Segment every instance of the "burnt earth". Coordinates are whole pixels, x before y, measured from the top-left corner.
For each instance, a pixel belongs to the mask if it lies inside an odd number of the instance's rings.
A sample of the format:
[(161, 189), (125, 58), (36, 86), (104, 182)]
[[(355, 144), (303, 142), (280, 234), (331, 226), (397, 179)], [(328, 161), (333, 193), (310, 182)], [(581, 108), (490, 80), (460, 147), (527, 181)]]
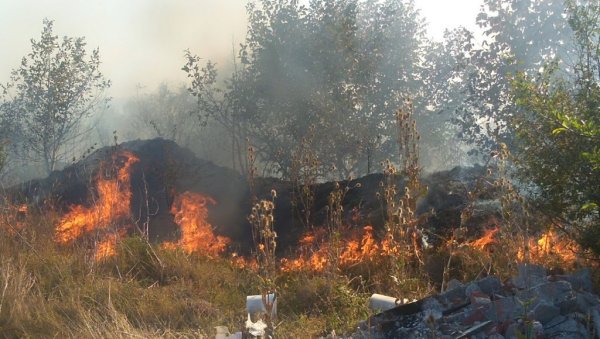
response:
[[(132, 221), (140, 230), (147, 222), (151, 240), (158, 242), (177, 238), (177, 228), (170, 213), (170, 208), (174, 198), (177, 194), (189, 191), (208, 195), (218, 202), (209, 209), (209, 219), (217, 234), (229, 237), (233, 240), (233, 249), (244, 253), (252, 247), (250, 227), (246, 219), (251, 209), (249, 188), (246, 179), (235, 171), (198, 158), (190, 150), (179, 147), (175, 142), (159, 139), (130, 141), (114, 147), (107, 147), (97, 150), (84, 159), (50, 175), (46, 178), (29, 181), (9, 189), (9, 195), (18, 202), (24, 202), (42, 208), (59, 208), (66, 212), (71, 205), (93, 205), (95, 193), (95, 181), (98, 175), (105, 175), (104, 171), (119, 167), (119, 163), (114, 163), (112, 155), (122, 149), (134, 153), (141, 160), (132, 166), (131, 183), (133, 196), (131, 204)], [(417, 214), (425, 216), (423, 228), (441, 234), (447, 229), (460, 225), (460, 211), (467, 205), (467, 192), (473, 188), (477, 179), (484, 175), (484, 169), (478, 166), (435, 173), (424, 177), (422, 181), (428, 188), (427, 194), (419, 201)], [(370, 224), (381, 233), (383, 222), (382, 204), (375, 196), (384, 177), (380, 174), (372, 174), (355, 180), (339, 182), (341, 186), (350, 188), (344, 200), (345, 221), (349, 228), (355, 228)], [(303, 232), (307, 230), (298, 217), (301, 213), (292, 208), (292, 183), (275, 178), (257, 178), (255, 191), (259, 199), (270, 198), (272, 188), (277, 191), (275, 222), (278, 235), (278, 252), (282, 254), (292, 250)], [(334, 183), (328, 182), (314, 185), (315, 203), (310, 227), (325, 225), (328, 194), (334, 189)], [(474, 227), (499, 214), (498, 203), (492, 195), (480, 198), (476, 205)], [(397, 183), (399, 190), (403, 190), (403, 179), (399, 178)]]

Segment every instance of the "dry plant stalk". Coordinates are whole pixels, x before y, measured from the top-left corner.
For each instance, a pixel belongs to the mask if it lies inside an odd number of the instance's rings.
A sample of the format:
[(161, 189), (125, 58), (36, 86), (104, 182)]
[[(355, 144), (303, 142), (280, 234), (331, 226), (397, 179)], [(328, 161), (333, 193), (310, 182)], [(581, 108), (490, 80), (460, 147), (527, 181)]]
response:
[[(423, 264), (421, 243), (422, 235), (418, 227), (421, 222), (416, 216), (416, 206), (418, 198), (424, 194), (426, 189), (420, 182), (421, 169), (419, 162), (418, 144), (420, 137), (416, 128), (416, 122), (413, 117), (413, 107), (411, 101), (407, 101), (404, 107), (399, 109), (396, 113), (396, 121), (398, 129), (399, 159), (400, 170), (388, 159), (382, 163), (384, 175), (384, 180), (379, 184), (383, 192), (378, 196), (383, 198), (385, 206), (385, 217), (386, 239), (393, 246), (397, 246), (403, 256), (411, 258), (412, 263)], [(400, 196), (396, 183), (399, 176), (406, 178), (404, 190)]]
[(272, 305), (269, 301), (268, 295), (277, 291), (274, 282), (277, 272), (276, 259), (275, 255), (277, 234), (274, 230), (274, 218), (275, 200), (277, 196), (276, 190), (271, 189), (271, 200), (262, 200), (255, 204), (248, 219), (253, 229), (253, 234), (256, 234), (256, 260), (258, 265), (258, 269), (262, 282), (261, 294), (263, 304), (267, 312), (264, 315), (267, 326), (267, 331), (273, 334), (274, 328), (271, 317)]
[(334, 185), (334, 190), (329, 193), (328, 198), (328, 205), (326, 206), (327, 216), (327, 222), (329, 234), (329, 241), (330, 245), (328, 254), (329, 258), (327, 261), (329, 272), (333, 274), (337, 273), (339, 268), (339, 260), (342, 253), (341, 235), (343, 226), (343, 202), (346, 194), (349, 190), (348, 186), (341, 187), (338, 181)]
[(256, 256), (260, 276), (266, 281), (272, 281), (276, 273), (276, 260), (275, 255), (277, 234), (274, 230), (274, 214), (276, 194), (276, 190), (271, 190), (271, 200), (262, 200), (254, 205), (248, 218), (254, 232), (257, 236), (255, 244), (256, 246)]
[[(377, 195), (383, 205), (384, 217), (384, 222), (386, 233), (383, 241), (390, 255), (392, 274), (396, 281), (399, 277), (413, 277), (424, 263), (422, 255), (422, 234), (418, 226), (425, 220), (416, 217), (416, 206), (418, 198), (425, 194), (426, 188), (420, 183), (421, 168), (419, 164), (419, 154), (418, 143), (420, 138), (416, 126), (416, 122), (413, 117), (413, 107), (412, 102), (408, 100), (403, 107), (396, 112), (396, 121), (398, 130), (399, 160), (400, 167), (396, 167), (392, 161), (388, 159), (382, 163), (384, 177), (380, 184), (380, 191)], [(399, 177), (405, 178), (404, 190), (400, 191), (397, 185)]]
[[(251, 202), (251, 206), (255, 206), (257, 204), (258, 200), (256, 193), (255, 182), (256, 172), (257, 170), (255, 165), (256, 159), (256, 151), (253, 146), (249, 145), (247, 148), (247, 161), (248, 165), (247, 172), (247, 177)], [(258, 240), (257, 228), (253, 226), (251, 229), (252, 239), (255, 244), (257, 244)]]
[[(501, 220), (497, 222), (494, 218), (490, 223), (496, 224), (494, 229), (488, 229), (484, 235), (479, 241), (493, 246), (483, 246), (475, 253), (470, 254), (466, 251), (461, 251), (461, 255), (471, 257), (469, 261), (478, 261), (482, 268), (480, 273), (491, 274), (493, 269), (497, 275), (510, 276), (516, 262), (530, 262), (530, 252), (529, 243), (531, 238), (529, 233), (530, 219), (529, 207), (527, 203), (514, 186), (509, 177), (509, 170), (510, 152), (506, 144), (500, 143), (497, 150), (492, 151), (486, 165), (486, 175), (479, 178), (472, 189), (467, 194), (468, 205), (461, 211), (461, 221), (460, 230), (466, 230), (468, 221), (473, 217), (477, 200), (490, 189), (498, 190), (499, 196)], [(465, 249), (474, 246), (464, 246)], [(496, 247), (497, 251), (492, 247)]]
[(290, 179), (292, 183), (292, 192), (291, 201), (293, 212), (297, 213), (301, 221), (304, 228), (308, 228), (312, 227), (312, 212), (314, 208), (314, 199), (315, 197), (314, 188), (318, 180), (320, 163), (316, 154), (312, 146), (314, 138), (315, 130), (314, 126), (311, 125), (306, 136), (302, 138), (301, 142), (297, 149), (293, 152), (290, 170)]

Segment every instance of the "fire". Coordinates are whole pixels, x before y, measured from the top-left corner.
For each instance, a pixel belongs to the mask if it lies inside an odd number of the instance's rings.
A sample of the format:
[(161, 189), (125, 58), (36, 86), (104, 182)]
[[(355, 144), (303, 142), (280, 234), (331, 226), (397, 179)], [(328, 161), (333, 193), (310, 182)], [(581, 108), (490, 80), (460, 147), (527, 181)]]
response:
[(471, 247), (476, 248), (480, 250), (484, 250), (485, 249), (491, 245), (496, 243), (497, 241), (495, 238), (496, 233), (500, 230), (497, 227), (492, 229), (486, 230), (486, 231), (482, 237), (474, 241), (470, 244)]
[[(97, 231), (107, 231), (109, 227), (130, 217), (130, 205), (132, 195), (130, 185), (130, 172), (133, 165), (140, 159), (128, 151), (121, 150), (113, 156), (113, 163), (124, 158), (124, 162), (116, 174), (116, 178), (106, 178), (101, 175), (105, 171), (101, 171), (96, 182), (97, 188), (97, 199), (93, 205), (89, 207), (79, 205), (71, 206), (69, 212), (62, 217), (55, 231), (55, 239), (58, 243), (65, 244), (71, 243), (85, 234)], [(114, 254), (114, 247), (117, 237), (108, 237), (97, 245), (97, 258), (102, 258)]]
[(6, 230), (9, 234), (14, 235), (23, 229), (25, 225), (25, 221), (29, 214), (29, 209), (27, 204), (18, 205), (14, 205), (6, 201), (6, 205), (1, 207), (0, 214), (0, 230), (2, 231)]
[[(575, 242), (562, 236), (551, 227), (539, 237), (539, 239), (532, 238), (528, 240), (528, 245), (532, 260), (542, 259), (543, 260), (553, 259), (565, 263), (573, 263), (577, 261), (577, 252), (581, 252), (581, 250)], [(525, 260), (525, 252), (521, 249), (518, 254), (518, 260)]]
[(108, 235), (107, 235), (105, 239), (96, 245), (96, 250), (95, 257), (96, 261), (100, 261), (114, 256), (116, 255), (116, 248), (119, 238), (124, 234), (113, 233)]
[(215, 200), (211, 198), (197, 193), (190, 192), (186, 192), (176, 197), (171, 208), (171, 212), (174, 216), (174, 220), (181, 230), (181, 239), (176, 243), (165, 243), (164, 247), (172, 249), (180, 247), (188, 253), (201, 253), (210, 256), (217, 256), (225, 251), (230, 241), (228, 237), (216, 236), (213, 232), (213, 227), (208, 221), (208, 210), (207, 206), (216, 204)]
[[(384, 240), (380, 243), (374, 238), (372, 226), (365, 226), (361, 236), (356, 232), (351, 235), (350, 239), (344, 240), (337, 251), (332, 250), (334, 246), (331, 242), (323, 241), (318, 246), (315, 242), (324, 237), (311, 233), (306, 234), (299, 242), (303, 253), (297, 259), (281, 259), (281, 267), (283, 271), (298, 271), (307, 270), (317, 272), (321, 272), (325, 269), (332, 258), (331, 257), (337, 255), (332, 252), (338, 252), (337, 259), (339, 266), (343, 268), (352, 266), (365, 261), (374, 261), (386, 256), (396, 253), (397, 249), (389, 241)], [(309, 252), (306, 249), (310, 247), (316, 247), (317, 249)]]

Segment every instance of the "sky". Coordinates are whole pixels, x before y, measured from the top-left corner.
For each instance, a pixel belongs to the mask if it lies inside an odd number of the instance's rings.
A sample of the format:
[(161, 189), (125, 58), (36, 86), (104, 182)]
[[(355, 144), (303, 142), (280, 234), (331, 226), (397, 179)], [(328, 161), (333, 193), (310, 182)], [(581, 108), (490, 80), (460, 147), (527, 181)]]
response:
[[(54, 33), (60, 36), (85, 37), (89, 49), (99, 47), (102, 64), (101, 68), (107, 78), (113, 82), (108, 94), (116, 99), (134, 95), (140, 91), (154, 90), (162, 81), (175, 86), (185, 81), (185, 73), (180, 70), (184, 63), (184, 52), (187, 48), (194, 54), (217, 62), (218, 67), (226, 67), (231, 64), (233, 48), (244, 40), (246, 27), (245, 10), (246, 0), (0, 0), (0, 83), (8, 82), (11, 70), (19, 66), (21, 58), (31, 51), (31, 38), (39, 39), (44, 18), (54, 20)], [(429, 25), (428, 32), (434, 39), (441, 40), (444, 29), (462, 26), (475, 30), (475, 18), (482, 0), (414, 0)]]

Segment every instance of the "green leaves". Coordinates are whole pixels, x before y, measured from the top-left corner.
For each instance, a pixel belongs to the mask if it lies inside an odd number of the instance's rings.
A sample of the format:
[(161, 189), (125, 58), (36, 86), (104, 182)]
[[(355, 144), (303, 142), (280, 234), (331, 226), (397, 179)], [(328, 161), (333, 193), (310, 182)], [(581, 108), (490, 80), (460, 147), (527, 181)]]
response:
[(600, 235), (596, 230), (600, 225), (600, 216), (598, 212), (600, 179), (600, 116), (598, 112), (600, 101), (600, 84), (595, 73), (600, 66), (600, 30), (600, 7), (591, 3), (576, 4), (572, 1), (568, 5), (569, 22), (575, 34), (572, 41), (578, 53), (572, 73), (561, 73), (555, 63), (548, 66), (536, 77), (522, 73), (517, 74), (512, 84), (513, 93), (519, 109), (512, 119), (517, 132), (514, 152), (516, 156), (520, 175), (523, 180), (532, 184), (537, 198), (538, 207), (551, 217), (562, 220), (571, 227), (571, 231), (580, 239), (585, 239), (581, 244), (600, 254), (600, 242), (595, 239), (587, 239), (592, 234)]
[(58, 161), (63, 160), (66, 155), (64, 148), (66, 143), (78, 137), (77, 130), (83, 120), (91, 115), (97, 107), (106, 103), (108, 99), (102, 93), (110, 86), (110, 81), (105, 79), (99, 69), (100, 63), (99, 53), (96, 48), (88, 55), (84, 38), (76, 38), (64, 37), (60, 40), (53, 32), (53, 22), (45, 18), (43, 31), (39, 40), (31, 39), (31, 52), (23, 58), (20, 67), (13, 70), (10, 82), (2, 88), (5, 94), (0, 109), (3, 120), (8, 121), (16, 128), (11, 130), (11, 139), (19, 143), (24, 155), (31, 160), (42, 162), (47, 172), (54, 170)]

